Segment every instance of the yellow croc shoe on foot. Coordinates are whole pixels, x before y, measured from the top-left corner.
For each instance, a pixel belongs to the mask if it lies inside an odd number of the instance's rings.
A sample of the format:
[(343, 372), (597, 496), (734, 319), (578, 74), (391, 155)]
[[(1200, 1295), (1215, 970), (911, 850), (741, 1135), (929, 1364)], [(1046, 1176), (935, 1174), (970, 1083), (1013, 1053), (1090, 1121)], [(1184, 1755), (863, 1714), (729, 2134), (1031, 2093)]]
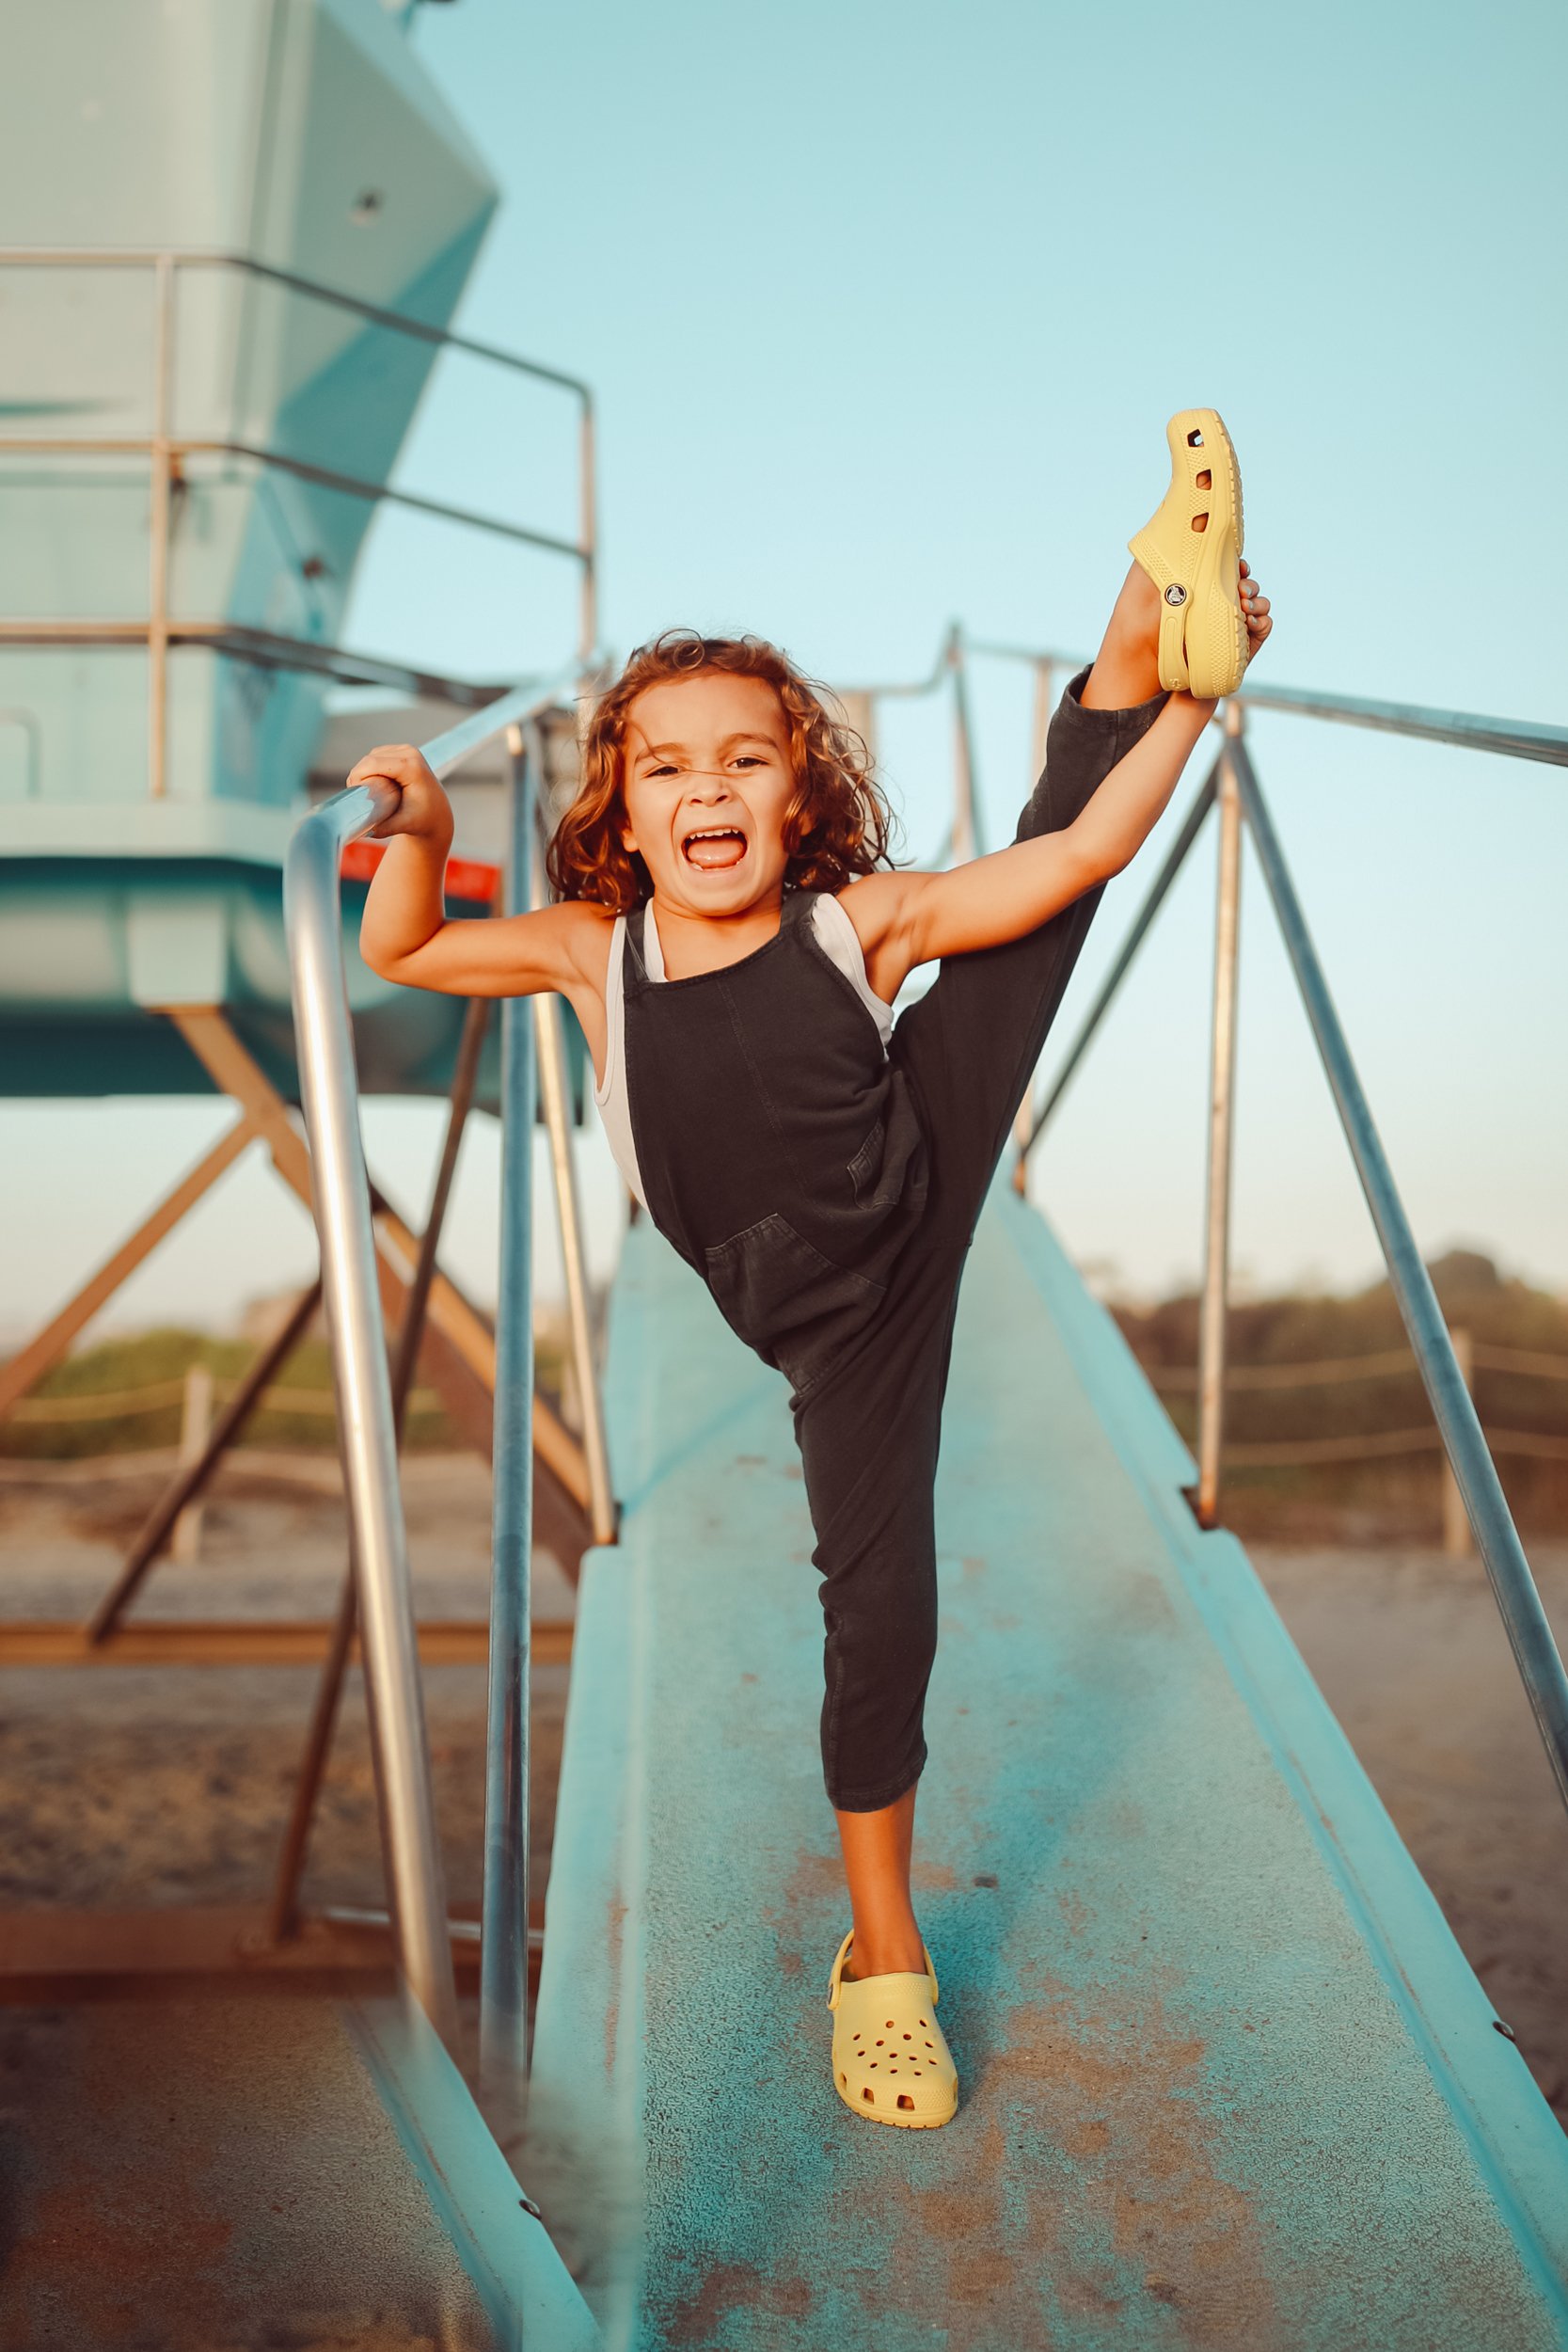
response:
[(845, 1980), (842, 1970), (852, 1941), (852, 1931), (842, 1942), (829, 1979), (828, 2006), (834, 2013), (832, 2058), (835, 2089), (847, 2106), (872, 2121), (907, 2128), (932, 2128), (948, 2122), (958, 2106), (958, 2076), (951, 2054), (935, 2014), (939, 1988), (928, 1950), (923, 1946), (927, 1972), (883, 1974)]
[(1179, 411), (1166, 427), (1173, 469), (1170, 489), (1150, 522), (1129, 543), (1130, 551), (1163, 594), (1158, 660), (1161, 686), (1209, 700), (1234, 693), (1247, 662), (1248, 636), (1239, 596), (1239, 561), (1243, 549), (1242, 485), (1235, 453), (1220, 416), (1210, 408)]

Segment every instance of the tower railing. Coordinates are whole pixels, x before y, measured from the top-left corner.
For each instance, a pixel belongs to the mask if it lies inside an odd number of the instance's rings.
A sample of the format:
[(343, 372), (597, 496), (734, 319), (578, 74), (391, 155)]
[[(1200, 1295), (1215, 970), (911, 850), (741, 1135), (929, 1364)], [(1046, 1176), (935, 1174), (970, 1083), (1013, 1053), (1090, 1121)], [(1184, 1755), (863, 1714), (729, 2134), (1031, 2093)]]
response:
[[(145, 436), (0, 432), (0, 455), (52, 457), (130, 456), (148, 460), (150, 491), (147, 616), (123, 620), (63, 615), (0, 619), (0, 645), (99, 646), (146, 644), (149, 658), (149, 781), (151, 799), (167, 794), (168, 664), (171, 646), (198, 645), (255, 666), (323, 675), (343, 684), (379, 685), (470, 707), (488, 707), (506, 691), (504, 687), (446, 676), (404, 663), (222, 618), (175, 615), (169, 603), (175, 495), (187, 458), (230, 457), (371, 503), (388, 504), (568, 559), (579, 569), (578, 650), (586, 665), (597, 640), (594, 406), (592, 389), (580, 379), (526, 357), (365, 301), (338, 288), (239, 254), (210, 250), (0, 246), (0, 270), (120, 270), (150, 273), (153, 284), (151, 430)], [(578, 404), (578, 533), (572, 538), (525, 526), (501, 516), (420, 495), (237, 437), (182, 437), (173, 429), (178, 411), (176, 309), (182, 273), (228, 269), (342, 312), (409, 341), (467, 355), (513, 375), (557, 387)]]

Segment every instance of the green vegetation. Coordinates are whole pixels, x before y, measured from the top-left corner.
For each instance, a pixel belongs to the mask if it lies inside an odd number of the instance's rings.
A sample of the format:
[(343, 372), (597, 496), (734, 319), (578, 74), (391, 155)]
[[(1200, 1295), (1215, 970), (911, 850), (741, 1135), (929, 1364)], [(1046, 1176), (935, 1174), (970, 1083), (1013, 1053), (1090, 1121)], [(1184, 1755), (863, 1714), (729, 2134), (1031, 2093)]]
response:
[[(170, 1327), (99, 1343), (68, 1359), (36, 1385), (24, 1405), (112, 1398), (124, 1400), (124, 1409), (69, 1418), (32, 1418), (24, 1410), (0, 1422), (0, 1457), (63, 1461), (172, 1448), (181, 1440), (183, 1380), (192, 1367), (206, 1365), (218, 1388), (214, 1413), (258, 1353), (254, 1343)], [(238, 1441), (241, 1447), (333, 1452), (337, 1441), (329, 1352), (325, 1336), (305, 1339), (275, 1376), (266, 1402), (252, 1414)], [(416, 1386), (404, 1439), (410, 1450), (438, 1449), (458, 1443), (446, 1414), (426, 1385)], [(560, 1381), (559, 1347), (542, 1335), (537, 1347), (540, 1385), (553, 1396)], [(300, 1391), (301, 1406), (293, 1410), (277, 1400), (283, 1390)], [(132, 1402), (150, 1391), (144, 1404)]]
[[(1432, 1417), (1386, 1282), (1354, 1295), (1284, 1295), (1235, 1304), (1229, 1324), (1232, 1370), (1317, 1365), (1404, 1353), (1404, 1369), (1263, 1388), (1234, 1382), (1227, 1402), (1227, 1448), (1270, 1448), (1432, 1429)], [(0, 1456), (63, 1461), (176, 1447), (180, 1440), (185, 1373), (205, 1363), (223, 1393), (254, 1359), (255, 1344), (170, 1327), (88, 1346), (38, 1384), (27, 1405), (151, 1393), (143, 1406), (67, 1419), (15, 1416), (0, 1423)], [(1440, 1527), (1442, 1455), (1417, 1450), (1366, 1460), (1271, 1467), (1227, 1462), (1223, 1517), (1241, 1533), (1314, 1540), (1433, 1540)], [(1483, 1254), (1454, 1251), (1430, 1269), (1449, 1327), (1468, 1332), (1481, 1354), (1473, 1387), (1484, 1429), (1536, 1438), (1568, 1450), (1568, 1381), (1486, 1363), (1488, 1347), (1568, 1362), (1568, 1302), (1499, 1274)], [(327, 1344), (319, 1333), (307, 1339), (275, 1378), (271, 1402), (251, 1416), (241, 1446), (331, 1452), (337, 1442)], [(1198, 1299), (1183, 1295), (1147, 1310), (1115, 1309), (1117, 1320), (1185, 1438), (1195, 1436)], [(1568, 1459), (1539, 1458), (1498, 1448), (1498, 1470), (1521, 1528), (1535, 1534), (1568, 1534)], [(439, 1403), (423, 1381), (416, 1390), (405, 1439), (411, 1450), (440, 1449), (459, 1442)], [(546, 1327), (536, 1340), (540, 1387), (557, 1402), (562, 1373), (562, 1331)], [(277, 1401), (279, 1389), (302, 1392), (298, 1410)]]

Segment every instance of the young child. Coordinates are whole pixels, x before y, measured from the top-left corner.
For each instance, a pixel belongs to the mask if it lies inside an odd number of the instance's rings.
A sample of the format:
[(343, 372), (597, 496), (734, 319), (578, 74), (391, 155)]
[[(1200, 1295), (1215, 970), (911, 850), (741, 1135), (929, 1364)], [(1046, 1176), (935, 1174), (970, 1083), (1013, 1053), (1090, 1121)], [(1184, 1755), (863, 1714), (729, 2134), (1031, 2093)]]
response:
[[(841, 1837), (852, 1917), (829, 1978), (834, 2089), (858, 2114), (906, 2127), (943, 2124), (958, 2106), (957, 2073), (935, 2013), (938, 1983), (911, 1908), (910, 1876), (915, 1786), (927, 1757), (922, 1711), (938, 1632), (932, 1492), (959, 1275), (989, 1184), (1107, 879), (1127, 865), (1157, 820), (1209, 720), (1273, 625), (1241, 557), (1243, 506), (1234, 453), (1217, 413), (1196, 408), (1171, 420), (1172, 487), (1142, 533), (1094, 665), (1069, 682), (1051, 725), (1045, 769), (1008, 848), (945, 873), (889, 870), (886, 812), (863, 745), (770, 644), (670, 632), (637, 652), (593, 713), (579, 791), (550, 845), (554, 905), (503, 920), (448, 921), (442, 897), (453, 819), (438, 783), (411, 746), (381, 747), (357, 763), (349, 784), (388, 778), (402, 792), (362, 920), (364, 960), (387, 978), (467, 996), (561, 991), (585, 1031), (609, 1137), (628, 1184), (744, 1341), (790, 1380), (826, 1621), (822, 1763)], [(895, 1021), (892, 1008), (909, 973), (938, 960), (939, 977)]]

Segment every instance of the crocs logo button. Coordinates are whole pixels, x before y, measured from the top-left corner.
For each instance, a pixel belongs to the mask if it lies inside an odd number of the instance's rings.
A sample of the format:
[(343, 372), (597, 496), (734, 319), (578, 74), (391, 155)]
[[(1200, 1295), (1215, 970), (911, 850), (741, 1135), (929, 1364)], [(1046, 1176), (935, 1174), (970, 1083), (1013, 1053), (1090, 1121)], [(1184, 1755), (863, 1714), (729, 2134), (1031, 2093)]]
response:
[(1184, 586), (1178, 583), (1173, 583), (1164, 590), (1164, 601), (1175, 608), (1184, 604), (1187, 598), (1187, 592)]

